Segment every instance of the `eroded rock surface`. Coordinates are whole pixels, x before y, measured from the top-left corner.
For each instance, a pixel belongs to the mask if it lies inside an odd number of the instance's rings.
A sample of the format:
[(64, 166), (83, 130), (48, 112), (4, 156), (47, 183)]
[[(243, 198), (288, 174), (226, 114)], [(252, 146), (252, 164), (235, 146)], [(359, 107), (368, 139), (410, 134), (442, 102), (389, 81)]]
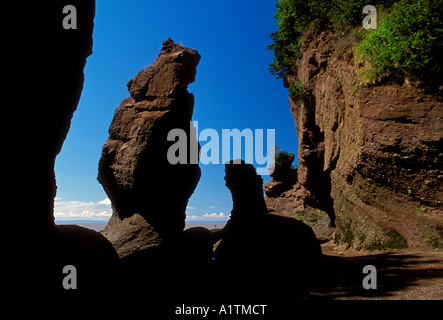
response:
[(163, 48), (154, 63), (137, 74), (127, 85), (131, 96), (123, 100), (117, 109), (109, 129), (109, 137), (104, 145), (99, 163), (98, 180), (103, 186), (112, 203), (113, 215), (102, 233), (111, 241), (121, 257), (136, 251), (159, 245), (178, 236), (184, 230), (186, 205), (198, 182), (201, 174), (198, 164), (191, 164), (191, 158), (196, 156), (188, 151), (188, 164), (170, 164), (167, 157), (168, 150), (175, 141), (168, 141), (167, 136), (170, 130), (177, 128), (184, 130), (188, 138), (188, 150), (198, 145), (195, 134), (190, 126), (194, 103), (194, 96), (186, 90), (188, 85), (195, 80), (196, 68), (201, 57), (196, 50), (185, 48), (169, 39), (163, 42)]
[(295, 155), (290, 153), (283, 163), (276, 162), (274, 171), (271, 175), (271, 180), (264, 184), (264, 190), (266, 195), (265, 200), (267, 206), (269, 210), (279, 212), (289, 217), (293, 217), (304, 210), (303, 203), (297, 193), (300, 189), (300, 185), (298, 183), (297, 169), (291, 167), (292, 162), (294, 161)]
[(404, 84), (387, 84), (368, 86), (360, 84), (349, 42), (342, 46), (332, 57), (329, 48), (335, 43), (343, 42), (336, 34), (324, 32), (317, 39), (308, 33), (297, 75), (289, 75), (285, 80), (286, 85), (300, 77), (306, 89), (306, 96), (302, 104), (298, 106), (290, 97), (289, 102), (296, 125), (299, 143), (298, 155), (299, 159), (298, 176), (305, 213), (320, 210), (327, 213), (337, 226), (335, 237), (336, 242), (345, 243), (356, 248), (377, 249), (412, 247), (442, 246), (441, 204), (443, 200), (441, 156), (443, 132), (443, 104), (437, 96), (427, 94), (421, 90)]
[(331, 239), (332, 235), (335, 230), (331, 225), (331, 221), (328, 217), (327, 213), (318, 208), (310, 208), (305, 205), (305, 200), (310, 194), (301, 184), (298, 180), (298, 168), (292, 168), (291, 165), (295, 158), (295, 154), (288, 154), (288, 157), (282, 161), (275, 163), (275, 169), (271, 176), (273, 178), (264, 185), (264, 190), (266, 195), (265, 200), (266, 205), (270, 213), (278, 213), (288, 217), (294, 218), (302, 221), (311, 227), (316, 235), (317, 239), (324, 240)]

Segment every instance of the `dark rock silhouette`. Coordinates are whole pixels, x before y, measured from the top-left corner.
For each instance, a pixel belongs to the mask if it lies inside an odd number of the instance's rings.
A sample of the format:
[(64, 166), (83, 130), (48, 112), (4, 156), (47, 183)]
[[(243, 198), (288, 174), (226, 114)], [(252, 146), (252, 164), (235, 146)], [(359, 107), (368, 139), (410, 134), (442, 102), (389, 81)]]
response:
[(266, 196), (265, 201), (268, 208), (279, 212), (289, 217), (293, 217), (298, 213), (304, 211), (303, 204), (300, 198), (302, 198), (297, 194), (300, 188), (298, 183), (297, 169), (291, 168), (291, 165), (295, 157), (295, 154), (290, 153), (287, 158), (282, 162), (275, 163), (274, 171), (271, 175), (272, 179), (263, 185)]
[(300, 219), (305, 223), (312, 227), (312, 228), (318, 240), (330, 240), (335, 230), (333, 226), (333, 221), (329, 218), (328, 213), (319, 209), (309, 209), (306, 205), (306, 189), (300, 183), (298, 179), (298, 168), (290, 168), (295, 156), (291, 152), (286, 158), (284, 157), (275, 163), (275, 167), (274, 171), (271, 175), (272, 179), (263, 185), (266, 196), (265, 201), (269, 211), (278, 213), (288, 217)]
[(196, 227), (187, 229), (183, 233), (182, 240), (180, 243), (180, 255), (183, 259), (185, 264), (202, 269), (207, 267), (210, 262), (211, 264), (213, 253), (213, 247), (214, 237), (213, 233), (209, 230), (205, 228), (201, 227)]
[(64, 3), (55, 4), (50, 1), (42, 3), (27, 3), (15, 1), (7, 1), (5, 14), (6, 24), (11, 32), (6, 32), (3, 41), (6, 49), (2, 51), (3, 68), (2, 73), (9, 87), (2, 94), (3, 104), (11, 107), (6, 110), (8, 114), (3, 115), (2, 119), (20, 119), (19, 128), (9, 140), (14, 156), (8, 159), (9, 172), (14, 173), (15, 178), (9, 181), (15, 184), (8, 187), (11, 196), (19, 190), (20, 195), (32, 196), (33, 201), (22, 201), (22, 226), (31, 232), (35, 229), (46, 230), (54, 226), (53, 208), (56, 186), (54, 170), (55, 158), (60, 151), (69, 129), (72, 116), (77, 107), (83, 87), (84, 77), (83, 71), (87, 58), (92, 52), (92, 40), (93, 20), (95, 13), (95, 4), (94, 0), (82, 1), (77, 0), (69, 2), (80, 12), (76, 30), (65, 30), (62, 25), (63, 17), (62, 11)]
[[(8, 29), (3, 40), (5, 49), (1, 53), (3, 63), (2, 72), (9, 87), (1, 94), (6, 112), (1, 118), (18, 121), (13, 134), (9, 134), (5, 148), (13, 156), (6, 158), (7, 175), (5, 179), (8, 183), (4, 197), (9, 203), (14, 204), (13, 213), (3, 224), (8, 242), (4, 252), (6, 272), (5, 286), (17, 292), (30, 294), (36, 299), (41, 292), (64, 291), (62, 281), (65, 276), (62, 272), (64, 265), (74, 265), (80, 273), (78, 287), (87, 290), (103, 289), (107, 281), (107, 270), (111, 270), (117, 256), (109, 242), (97, 232), (75, 226), (55, 226), (53, 208), (56, 191), (54, 168), (55, 158), (60, 151), (69, 129), (72, 116), (77, 107), (83, 87), (84, 77), (83, 71), (87, 58), (92, 52), (92, 37), (95, 2), (91, 0), (85, 1), (74, 0), (67, 3), (50, 1), (40, 2), (6, 1), (4, 8), (4, 18)], [(77, 30), (67, 30), (63, 29), (63, 7), (68, 4), (77, 7)]]
[[(198, 165), (167, 165), (165, 161), (167, 145), (165, 135), (171, 127), (182, 128), (189, 135), (189, 121), (192, 115), (193, 97), (185, 88), (194, 78), (199, 54), (166, 40), (157, 63), (143, 71), (127, 84), (131, 95), (117, 110), (104, 151), (99, 177), (113, 202), (115, 211), (106, 232), (113, 244), (96, 232), (76, 226), (58, 226), (54, 225), (53, 202), (56, 190), (54, 163), (65, 139), (82, 91), (86, 59), (92, 53), (92, 34), (95, 5), (93, 0), (26, 2), (13, 0), (5, 3), (4, 20), (8, 30), (3, 37), (4, 48), (1, 52), (6, 89), (2, 94), (4, 108), (2, 118), (9, 125), (3, 137), (5, 187), (3, 220), (2, 244), (3, 290), (6, 294), (6, 303), (21, 301), (24, 308), (36, 302), (49, 312), (58, 306), (54, 297), (61, 297), (70, 311), (90, 301), (112, 303), (126, 310), (136, 310), (153, 318), (163, 319), (165, 312), (189, 299), (200, 304), (238, 298), (241, 304), (249, 298), (255, 304), (270, 298), (301, 296), (309, 289), (321, 264), (321, 251), (311, 230), (301, 222), (266, 212), (261, 187), (262, 181), (250, 164), (227, 165), (227, 184), (233, 193), (234, 207), (231, 221), (223, 231), (214, 233), (200, 227), (183, 231), (184, 210), (200, 174)], [(315, 205), (321, 204), (318, 195), (325, 189), (337, 212), (339, 234), (373, 235), (380, 227), (402, 225), (409, 241), (417, 234), (426, 235), (426, 220), (417, 224), (421, 229), (405, 228), (420, 215), (398, 215), (400, 211), (412, 212), (422, 205), (437, 210), (425, 212), (427, 216), (440, 214), (441, 187), (437, 161), (441, 146), (441, 103), (428, 96), (419, 97), (415, 89), (387, 85), (380, 87), (383, 104), (372, 95), (372, 88), (358, 88), (355, 100), (349, 97), (355, 78), (352, 67), (340, 60), (305, 54), (300, 67), (300, 78), (307, 85), (308, 95), (317, 94), (302, 108), (291, 105), (301, 141), (299, 180)], [(414, 256), (390, 254), (355, 260), (350, 264), (333, 257), (324, 268), (331, 272), (320, 291), (334, 297), (361, 290), (361, 266), (382, 261), (380, 275), (381, 292), (386, 295), (392, 292), (389, 282), (397, 282), (403, 286), (415, 285), (416, 277), (438, 278), (441, 270), (429, 267), (418, 274), (412, 269), (404, 270), (405, 259), (415, 265)], [(65, 4), (74, 5), (78, 11), (77, 30), (64, 30), (62, 9)], [(72, 265), (78, 270), (78, 290), (63, 290), (63, 266)], [(350, 76), (342, 78), (343, 88), (336, 89), (335, 70), (347, 70)], [(328, 58), (326, 72), (321, 72), (309, 62)], [(114, 247), (116, 243), (127, 252), (118, 260)], [(392, 278), (392, 269), (386, 269), (393, 258), (399, 268)], [(212, 244), (220, 240), (213, 260)], [(393, 213), (388, 222), (380, 217), (387, 213)], [(150, 316), (160, 310), (163, 317)], [(391, 93), (398, 88), (400, 99)], [(322, 41), (321, 46), (331, 45), (331, 41)], [(323, 189), (314, 185), (318, 181), (324, 185)], [(48, 290), (56, 293), (48, 297)], [(112, 305), (108, 312), (116, 312)], [(352, 235), (345, 238), (360, 239)]]
[(215, 261), (220, 269), (228, 272), (227, 282), (229, 292), (229, 287), (235, 288), (233, 294), (240, 297), (245, 295), (271, 299), (278, 299), (296, 296), (301, 296), (306, 293), (318, 267), (322, 256), (320, 247), (311, 228), (297, 220), (274, 214), (268, 214), (267, 209), (263, 196), (261, 176), (257, 175), (253, 166), (242, 161), (239, 165), (232, 162), (226, 164), (226, 185), (232, 193), (233, 207), (230, 219), (222, 232), (221, 240), (215, 252)]
[(118, 256), (110, 242), (104, 237), (95, 231), (75, 225), (61, 225), (56, 227), (54, 241), (55, 247), (53, 252), (56, 269), (52, 269), (53, 275), (57, 275), (55, 286), (61, 291), (66, 291), (61, 285), (63, 278), (67, 275), (60, 272), (64, 266), (69, 265), (75, 266), (78, 274), (78, 288), (81, 294), (88, 294), (104, 292), (113, 287), (113, 283), (108, 280), (113, 279), (118, 260)]
[[(161, 308), (163, 313), (172, 305), (180, 305), (187, 302), (201, 303), (218, 301), (213, 293), (218, 291), (218, 280), (214, 286), (214, 267), (212, 261), (212, 248), (213, 240), (212, 233), (207, 229), (198, 227), (187, 229), (176, 237), (174, 241), (168, 241), (156, 246), (143, 250), (137, 250), (130, 254), (120, 258), (117, 275), (113, 280), (115, 292), (124, 292), (129, 294), (120, 298), (131, 303), (138, 301), (144, 305), (149, 300), (149, 312), (154, 308)], [(144, 293), (139, 294), (140, 290)]]
[[(190, 124), (193, 112), (194, 96), (187, 91), (187, 86), (195, 80), (196, 68), (201, 57), (196, 50), (185, 48), (169, 39), (164, 41), (162, 50), (154, 64), (146, 68), (127, 84), (131, 97), (124, 99), (116, 111), (109, 129), (109, 138), (104, 145), (99, 164), (98, 180), (103, 186), (113, 205), (113, 214), (108, 224), (102, 233), (109, 239), (116, 249), (121, 258), (136, 251), (148, 249), (176, 239), (184, 229), (186, 205), (200, 178), (200, 171), (197, 152), (199, 147), (193, 128)], [(167, 157), (169, 148), (176, 142), (167, 140), (168, 133), (175, 128), (184, 130), (188, 138), (187, 164), (171, 164)]]

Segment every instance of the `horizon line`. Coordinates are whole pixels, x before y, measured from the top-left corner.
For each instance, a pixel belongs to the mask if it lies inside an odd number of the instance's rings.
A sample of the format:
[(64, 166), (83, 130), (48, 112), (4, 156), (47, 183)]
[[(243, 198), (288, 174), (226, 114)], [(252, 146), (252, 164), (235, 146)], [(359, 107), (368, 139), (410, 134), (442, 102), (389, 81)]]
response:
[[(69, 223), (108, 223), (108, 221), (104, 220), (60, 220), (56, 219), (54, 222), (57, 224), (58, 223), (64, 224)], [(225, 223), (229, 220), (196, 220), (194, 221), (185, 221), (185, 223)]]

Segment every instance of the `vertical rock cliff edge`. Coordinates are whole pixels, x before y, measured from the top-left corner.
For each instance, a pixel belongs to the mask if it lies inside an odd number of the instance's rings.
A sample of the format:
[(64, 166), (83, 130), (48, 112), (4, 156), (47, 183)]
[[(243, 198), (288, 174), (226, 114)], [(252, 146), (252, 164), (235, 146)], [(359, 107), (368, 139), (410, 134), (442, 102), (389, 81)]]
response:
[[(368, 86), (360, 82), (351, 48), (352, 43), (344, 43), (340, 36), (332, 32), (322, 32), (319, 37), (307, 32), (297, 74), (289, 74), (284, 80), (285, 86), (300, 79), (306, 94), (303, 100), (297, 103), (289, 97), (290, 108), (295, 121), (299, 142), (297, 179), (276, 193), (271, 190), (282, 179), (275, 178), (267, 184), (267, 202), (270, 209), (282, 210), (286, 215), (303, 217), (311, 226), (321, 220), (327, 214), (332, 223), (336, 225), (334, 242), (360, 249), (443, 247), (443, 229), (441, 204), (443, 200), (442, 173), (443, 104), (440, 98), (404, 83), (385, 83)], [(342, 44), (332, 56), (330, 49), (338, 44)]]

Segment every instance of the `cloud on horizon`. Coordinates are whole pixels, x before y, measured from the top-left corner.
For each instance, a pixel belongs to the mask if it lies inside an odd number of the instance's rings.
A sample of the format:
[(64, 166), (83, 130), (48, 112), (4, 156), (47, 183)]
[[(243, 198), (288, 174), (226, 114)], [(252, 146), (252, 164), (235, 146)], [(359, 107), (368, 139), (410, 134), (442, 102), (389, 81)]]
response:
[(111, 201), (107, 198), (97, 202), (68, 201), (61, 201), (64, 200), (60, 198), (56, 198), (54, 204), (54, 215), (56, 220), (93, 220), (106, 221), (110, 218), (112, 214)]
[(230, 215), (226, 215), (222, 212), (218, 213), (207, 213), (202, 216), (194, 215), (187, 215), (186, 220), (187, 221), (226, 221), (229, 219)]
[[(106, 198), (100, 201), (94, 202), (72, 201), (65, 201), (61, 198), (56, 198), (54, 204), (54, 215), (56, 220), (61, 221), (77, 220), (108, 221), (112, 214), (111, 202), (109, 198)], [(215, 213), (207, 213), (203, 215), (187, 215), (186, 220), (190, 222), (195, 221), (225, 221), (229, 220), (230, 215), (225, 215), (223, 212)], [(194, 210), (197, 208), (188, 206), (186, 210)]]

